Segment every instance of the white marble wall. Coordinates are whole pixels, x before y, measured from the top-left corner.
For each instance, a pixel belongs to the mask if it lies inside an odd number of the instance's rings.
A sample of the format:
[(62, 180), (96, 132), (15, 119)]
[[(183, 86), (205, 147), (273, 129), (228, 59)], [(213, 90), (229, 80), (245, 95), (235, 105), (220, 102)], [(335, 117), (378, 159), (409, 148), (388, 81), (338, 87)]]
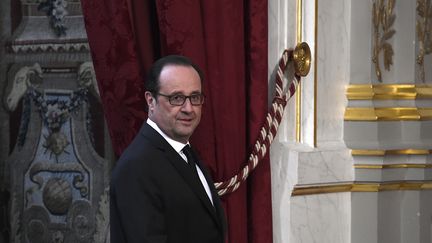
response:
[[(308, 43), (314, 56), (315, 44), (315, 4), (319, 3), (318, 22), (318, 53), (317, 68), (312, 64), (311, 71), (307, 77), (302, 79), (301, 132), (301, 141), (297, 143), (295, 135), (295, 99), (292, 98), (287, 106), (282, 123), (270, 151), (271, 162), (274, 242), (279, 243), (302, 242), (319, 242), (344, 243), (349, 242), (350, 235), (350, 193), (337, 193), (303, 196), (291, 196), (294, 185), (303, 185), (352, 181), (354, 176), (353, 163), (351, 156), (343, 141), (343, 115), (346, 104), (345, 93), (345, 86), (348, 81), (349, 67), (349, 30), (350, 2), (345, 0), (317, 0), (315, 1), (303, 1), (303, 41)], [(269, 77), (272, 75), (283, 49), (288, 48), (294, 48), (296, 41), (296, 6), (297, 0), (281, 0), (277, 1), (269, 1)], [(314, 123), (314, 90), (318, 88), (317, 101), (317, 127)], [(317, 134), (317, 141), (313, 140), (315, 130)], [(318, 86), (313, 83), (316, 77)], [(316, 142), (318, 147), (313, 147)], [(272, 85), (270, 81), (270, 90)]]
[(350, 41), (349, 37), (350, 31), (351, 1), (342, 0), (335, 0), (331, 1), (325, 0), (318, 0), (318, 55), (317, 74), (318, 79), (317, 83), (318, 87), (317, 118), (317, 141), (318, 147), (341, 143), (343, 140), (343, 118), (346, 105), (345, 90), (349, 81), (348, 77), (349, 73)]
[[(361, 243), (365, 242), (378, 243), (404, 243), (431, 242), (431, 210), (424, 206), (432, 200), (430, 191), (415, 190), (411, 191), (401, 190), (362, 193), (356, 192), (352, 194), (352, 239), (351, 243)], [(348, 147), (352, 149), (386, 150), (409, 149), (430, 149), (432, 144), (432, 121), (384, 121), (376, 122), (346, 121), (344, 127), (344, 138)], [(392, 28), (396, 30), (396, 34), (388, 40), (393, 47), (393, 64), (389, 70), (385, 70), (382, 59), (384, 54), (380, 52), (380, 65), (384, 84), (418, 84), (416, 77), (416, 7), (417, 1), (409, 1), (397, 0), (395, 7), (396, 20)], [(373, 32), (371, 20), (372, 1), (358, 1), (352, 0), (351, 31), (351, 44), (349, 84), (378, 84), (374, 65), (371, 61), (371, 55), (373, 48)], [(415, 168), (381, 169), (366, 169), (356, 168), (354, 180), (373, 183), (414, 181), (419, 183), (432, 180), (430, 169)], [(354, 156), (355, 165), (367, 164), (380, 165), (399, 164), (403, 165), (418, 164), (430, 164), (431, 155), (386, 155), (384, 156)], [(348, 102), (348, 107), (431, 107), (431, 100), (369, 100), (363, 101), (353, 100)]]
[(341, 243), (345, 243), (350, 242), (351, 230), (350, 220), (351, 214), (351, 205), (348, 203), (351, 197), (350, 193), (336, 193), (332, 194), (320, 194), (308, 196), (293, 197), (291, 200), (291, 238), (289, 242), (298, 242)]
[[(291, 99), (287, 105), (285, 112), (284, 121), (279, 128), (279, 131), (270, 150), (271, 162), (272, 192), (273, 240), (274, 243), (292, 242), (289, 239), (290, 235), (288, 230), (290, 223), (290, 199), (293, 186), (297, 180), (296, 176), (297, 160), (297, 153), (289, 151), (286, 146), (287, 142), (293, 143), (295, 140), (295, 128), (293, 124), (295, 124), (295, 106), (294, 99)], [(269, 23), (269, 36), (268, 42), (269, 46), (268, 53), (269, 92), (269, 97), (273, 97), (274, 93), (274, 81), (277, 65), (283, 51), (288, 48), (294, 47), (296, 42), (295, 34), (295, 17), (296, 11), (295, 4), (295, 0), (277, 0), (275, 1), (269, 1), (268, 9)]]
[(431, 242), (431, 221), (430, 214), (432, 210), (430, 209), (432, 195), (430, 191), (386, 191), (378, 193), (371, 192), (367, 193), (352, 193), (352, 228), (351, 243), (400, 243)]
[[(313, 56), (317, 44), (317, 66), (313, 64), (309, 76), (302, 79), (301, 140), (296, 142), (295, 131), (295, 99), (289, 100), (281, 126), (270, 150), (272, 181), (274, 243), (317, 242), (342, 243), (409, 243), (432, 242), (432, 190), (397, 190), (374, 192), (346, 192), (291, 196), (294, 187), (357, 182), (370, 182), (377, 183), (401, 181), (432, 181), (432, 169), (405, 168), (395, 169), (361, 169), (354, 166), (361, 164), (387, 165), (392, 164), (432, 164), (432, 156), (419, 155), (352, 156), (349, 149), (432, 149), (432, 121), (414, 122), (344, 122), (345, 107), (382, 107), (397, 106), (431, 107), (430, 100), (386, 100), (346, 101), (346, 87), (350, 84), (378, 84), (371, 55), (373, 46), (371, 14), (372, 0), (303, 0), (303, 38), (311, 47)], [(382, 67), (384, 83), (419, 83), (415, 76), (416, 68), (414, 60), (416, 56), (415, 31), (416, 1), (397, 0), (395, 10), (397, 17), (394, 26), (399, 37), (391, 39), (394, 51), (392, 70), (387, 71)], [(296, 42), (296, 0), (269, 1), (269, 76), (274, 77), (274, 71), (283, 49), (294, 47)], [(426, 68), (426, 77), (431, 76), (432, 68)], [(319, 35), (315, 39), (315, 27)], [(315, 13), (319, 19), (315, 23)], [(317, 88), (317, 96), (312, 95)], [(272, 93), (272, 80), (269, 84)], [(313, 107), (315, 97), (317, 106)]]

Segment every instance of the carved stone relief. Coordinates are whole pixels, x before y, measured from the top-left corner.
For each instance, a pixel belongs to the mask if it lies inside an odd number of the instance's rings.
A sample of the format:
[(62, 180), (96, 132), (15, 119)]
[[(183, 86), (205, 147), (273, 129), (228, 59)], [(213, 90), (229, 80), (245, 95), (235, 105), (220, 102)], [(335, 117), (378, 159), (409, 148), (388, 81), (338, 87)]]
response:
[[(3, 73), (6, 87), (1, 100), (10, 117), (10, 142), (11, 152), (6, 161), (0, 161), (0, 165), (6, 169), (1, 178), (5, 178), (9, 196), (1, 201), (9, 200), (7, 234), (4, 239), (11, 242), (109, 242), (109, 216), (108, 185), (112, 158), (102, 159), (111, 156), (107, 133), (100, 110), (99, 92), (91, 59), (79, 0), (62, 0), (65, 13), (61, 20), (65, 28), (60, 34), (53, 30), (50, 16), (43, 18), (46, 14), (43, 7), (55, 1), (48, 0), (21, 0), (22, 20), (5, 43), (1, 43), (6, 51), (4, 58)], [(97, 149), (102, 143), (103, 151)], [(12, 130), (15, 125), (16, 134)]]
[[(92, 67), (85, 63), (74, 69), (62, 69), (43, 67), (37, 63), (32, 65), (20, 67), (13, 77), (7, 97), (7, 107), (12, 111), (20, 99), (24, 99), (22, 120), (17, 145), (8, 160), (11, 176), (11, 241), (16, 242), (106, 242), (106, 237), (108, 226), (108, 206), (107, 195), (108, 179), (105, 172), (108, 168), (107, 162), (96, 153), (89, 135), (88, 124), (89, 119), (88, 100), (89, 90), (98, 90), (94, 87), (95, 83), (82, 78), (92, 78), (82, 73)], [(68, 90), (61, 87), (72, 87)], [(56, 84), (60, 84), (56, 89)]]

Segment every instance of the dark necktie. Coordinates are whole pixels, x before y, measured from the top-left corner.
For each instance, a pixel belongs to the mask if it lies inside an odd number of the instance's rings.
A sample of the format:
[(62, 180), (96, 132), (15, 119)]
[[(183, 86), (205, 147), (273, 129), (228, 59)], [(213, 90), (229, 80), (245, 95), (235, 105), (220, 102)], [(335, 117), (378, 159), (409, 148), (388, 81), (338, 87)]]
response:
[(195, 175), (197, 175), (196, 164), (196, 158), (193, 151), (189, 145), (186, 145), (182, 150), (185, 155), (186, 155), (187, 161), (188, 163), (190, 168)]
[[(194, 152), (190, 146), (188, 145), (186, 145), (182, 150), (184, 154), (185, 154), (190, 168), (193, 174), (196, 178), (196, 179), (200, 181), (201, 188), (205, 190), (203, 183), (199, 177), (198, 174), (196, 166), (197, 160), (197, 158)], [(211, 195), (208, 195), (207, 192), (205, 192), (210, 201), (213, 206), (213, 201), (209, 198), (211, 198)]]

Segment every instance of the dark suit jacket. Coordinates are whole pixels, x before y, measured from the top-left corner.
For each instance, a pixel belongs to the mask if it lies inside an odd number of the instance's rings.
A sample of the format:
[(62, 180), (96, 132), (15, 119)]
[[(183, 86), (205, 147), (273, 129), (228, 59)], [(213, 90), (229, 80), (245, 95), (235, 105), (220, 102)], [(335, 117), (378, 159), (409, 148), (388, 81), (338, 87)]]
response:
[(119, 159), (112, 175), (110, 194), (110, 209), (111, 243), (224, 243), (226, 222), (220, 201), (209, 174), (202, 164), (198, 163), (211, 189), (214, 207), (209, 200), (201, 183), (188, 167), (186, 163), (161, 135), (150, 126), (146, 122), (136, 137)]

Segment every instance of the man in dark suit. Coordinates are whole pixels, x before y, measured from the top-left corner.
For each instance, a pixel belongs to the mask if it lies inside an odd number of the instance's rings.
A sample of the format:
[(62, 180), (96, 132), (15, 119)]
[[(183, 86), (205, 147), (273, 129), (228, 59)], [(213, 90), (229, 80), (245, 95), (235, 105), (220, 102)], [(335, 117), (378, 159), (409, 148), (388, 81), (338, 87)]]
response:
[(148, 118), (135, 138), (119, 159), (112, 175), (110, 204), (111, 243), (225, 243), (225, 235), (226, 223), (222, 206), (209, 174), (189, 146), (189, 139), (200, 121), (202, 105), (204, 101), (204, 96), (202, 92), (202, 75), (200, 69), (187, 58), (173, 55), (159, 59), (151, 69), (145, 86), (146, 90), (145, 96), (148, 107)]

